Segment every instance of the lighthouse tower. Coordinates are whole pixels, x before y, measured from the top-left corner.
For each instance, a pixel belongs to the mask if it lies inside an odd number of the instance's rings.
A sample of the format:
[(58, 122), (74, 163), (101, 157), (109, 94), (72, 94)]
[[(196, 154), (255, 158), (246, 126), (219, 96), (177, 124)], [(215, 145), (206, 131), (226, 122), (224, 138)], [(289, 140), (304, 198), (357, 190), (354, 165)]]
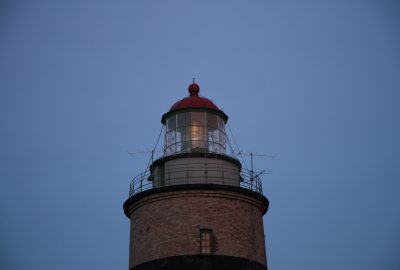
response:
[(261, 181), (254, 173), (243, 168), (237, 159), (226, 154), (227, 135), (225, 129), (228, 116), (209, 99), (199, 96), (199, 86), (193, 82), (188, 89), (190, 95), (175, 103), (168, 112), (163, 115), (161, 121), (165, 129), (164, 152), (163, 156), (152, 162), (148, 170), (133, 179), (130, 188), (129, 198), (124, 203), (124, 211), (130, 222), (129, 270), (163, 269), (167, 270), (194, 269), (209, 270), (213, 269), (236, 270), (252, 270), (267, 269), (263, 224), (263, 216), (267, 211), (269, 203), (267, 199), (262, 193)]

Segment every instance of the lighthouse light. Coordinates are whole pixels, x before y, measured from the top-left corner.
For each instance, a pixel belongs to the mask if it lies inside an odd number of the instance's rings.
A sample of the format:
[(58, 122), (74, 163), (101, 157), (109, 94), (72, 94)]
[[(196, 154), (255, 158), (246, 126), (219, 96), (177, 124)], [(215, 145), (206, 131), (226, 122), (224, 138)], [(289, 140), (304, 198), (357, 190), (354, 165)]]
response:
[(218, 115), (212, 112), (203, 112), (194, 111), (190, 112), (179, 112), (168, 117), (166, 120), (165, 149), (165, 154), (168, 155), (179, 153), (192, 152), (211, 152), (224, 154), (225, 152), (226, 137), (225, 133), (224, 122)]

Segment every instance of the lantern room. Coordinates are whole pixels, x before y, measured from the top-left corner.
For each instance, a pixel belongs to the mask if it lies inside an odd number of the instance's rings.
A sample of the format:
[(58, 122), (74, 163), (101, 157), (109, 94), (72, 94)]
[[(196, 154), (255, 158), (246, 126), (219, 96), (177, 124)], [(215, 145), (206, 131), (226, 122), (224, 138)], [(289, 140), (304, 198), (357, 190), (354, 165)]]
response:
[[(131, 183), (130, 196), (149, 189), (183, 185), (199, 185), (199, 184), (241, 187), (262, 193), (262, 187), (258, 175), (254, 176), (254, 172), (242, 167), (241, 163), (236, 157), (227, 154), (227, 145), (231, 147), (226, 131), (228, 116), (209, 99), (199, 96), (200, 87), (194, 81), (188, 88), (189, 96), (177, 101), (162, 117), (161, 121), (164, 132), (164, 140), (163, 155), (157, 159), (153, 159), (154, 150), (153, 150), (148, 169), (134, 178)], [(156, 149), (161, 136), (159, 136), (155, 148)]]
[(198, 85), (194, 83), (188, 87), (189, 96), (175, 103), (167, 113), (163, 115), (161, 123), (165, 126), (164, 155), (170, 155), (182, 153), (205, 152), (224, 154), (226, 153), (226, 138), (225, 125), (228, 119), (227, 115), (223, 112), (209, 99), (202, 97), (198, 94), (200, 89)]

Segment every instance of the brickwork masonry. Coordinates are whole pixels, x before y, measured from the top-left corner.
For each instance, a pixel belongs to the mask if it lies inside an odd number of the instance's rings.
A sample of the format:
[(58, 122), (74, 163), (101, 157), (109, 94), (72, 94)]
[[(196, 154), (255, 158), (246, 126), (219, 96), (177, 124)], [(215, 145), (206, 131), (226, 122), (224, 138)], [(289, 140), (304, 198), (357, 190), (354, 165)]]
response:
[(157, 259), (174, 256), (191, 255), (200, 255), (200, 229), (211, 229), (213, 233), (213, 254), (240, 257), (266, 265), (266, 258), (262, 215), (266, 210), (267, 205), (258, 198), (249, 194), (227, 190), (183, 190), (153, 193), (132, 202), (126, 210), (131, 220), (130, 256), (129, 268), (142, 263)]

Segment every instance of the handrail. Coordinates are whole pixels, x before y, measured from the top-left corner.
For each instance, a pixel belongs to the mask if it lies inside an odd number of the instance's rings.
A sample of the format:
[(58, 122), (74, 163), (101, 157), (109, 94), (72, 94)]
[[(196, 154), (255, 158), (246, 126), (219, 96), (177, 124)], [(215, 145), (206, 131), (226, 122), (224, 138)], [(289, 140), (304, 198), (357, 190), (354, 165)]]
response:
[[(193, 163), (189, 166), (185, 165), (176, 165), (167, 169), (166, 170), (166, 174), (162, 184), (155, 184), (154, 177), (148, 170), (140, 174), (133, 178), (130, 184), (129, 197), (147, 190), (159, 188), (165, 186), (180, 185), (194, 183), (198, 184), (201, 183), (207, 184), (208, 183), (226, 185), (231, 185), (238, 180), (238, 185), (242, 188), (254, 191), (261, 194), (263, 193), (262, 188), (262, 183), (259, 174), (243, 168), (242, 169), (239, 176), (235, 175), (238, 171), (221, 164), (215, 165), (216, 164)], [(215, 177), (210, 180), (203, 176), (206, 175), (212, 175), (212, 173), (218, 173), (219, 177)], [(204, 175), (200, 175), (196, 176), (195, 172), (204, 172)], [(173, 179), (169, 178), (169, 174), (174, 174)], [(189, 178), (189, 171), (191, 175)]]

